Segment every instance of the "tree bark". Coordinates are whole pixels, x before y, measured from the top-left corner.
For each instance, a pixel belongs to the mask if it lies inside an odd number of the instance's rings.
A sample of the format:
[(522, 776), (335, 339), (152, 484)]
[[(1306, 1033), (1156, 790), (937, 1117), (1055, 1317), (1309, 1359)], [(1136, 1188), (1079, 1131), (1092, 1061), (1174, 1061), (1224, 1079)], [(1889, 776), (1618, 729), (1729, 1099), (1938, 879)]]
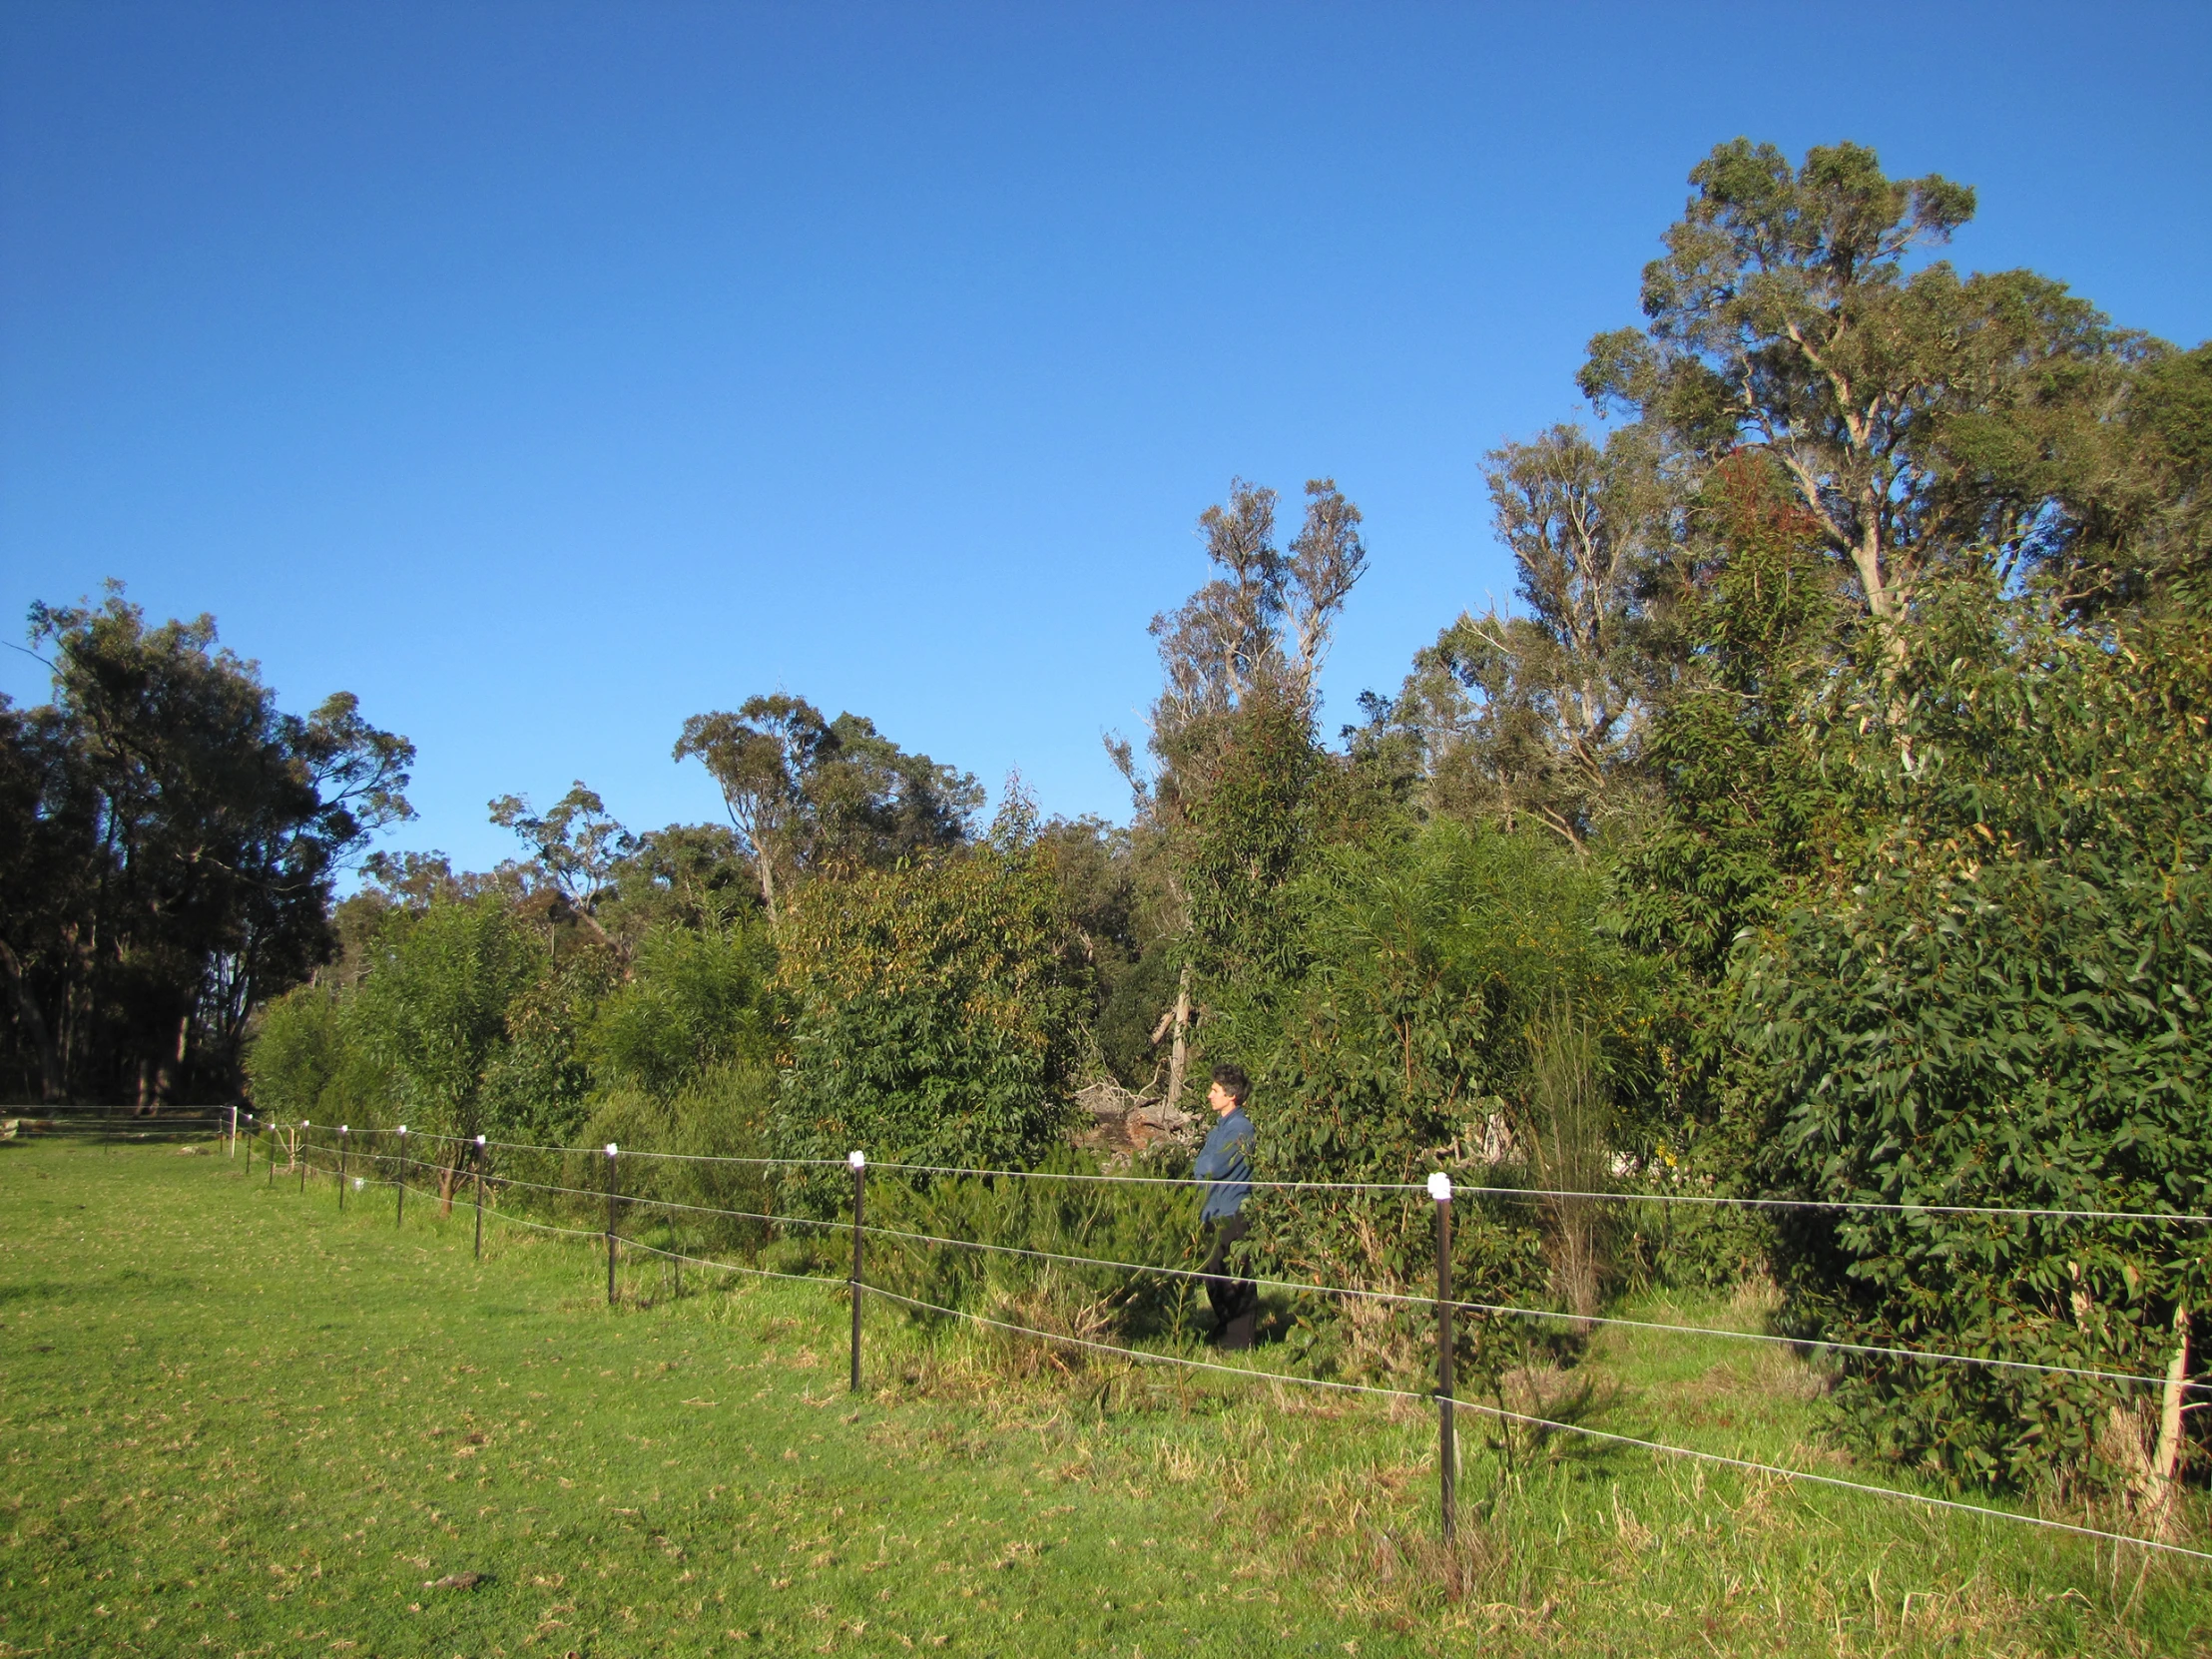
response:
[(778, 923), (778, 910), (772, 858), (767, 847), (756, 840), (756, 856), (764, 901), (772, 932)]
[(54, 1103), (64, 1099), (59, 1057), (46, 1022), (26, 979), (19, 958), (5, 940), (0, 940), (0, 965), (8, 974), (19, 1015), (38, 1053), (41, 1072), (41, 1096), (44, 1103)]
[(1180, 1101), (1185, 1081), (1188, 1053), (1188, 1035), (1190, 1011), (1190, 969), (1187, 963), (1180, 970), (1174, 1016), (1174, 1038), (1171, 1051), (1170, 1068), (1166, 1104), (1180, 1110)]
[(2184, 1404), (2190, 1358), (2190, 1317), (2186, 1306), (2177, 1305), (2172, 1325), (2178, 1342), (2167, 1370), (2162, 1395), (2159, 1431), (2152, 1460), (2149, 1500), (2158, 1536), (2169, 1537), (2175, 1526), (2175, 1494), (2182, 1444)]
[(179, 1017), (174, 1045), (170, 1053), (164, 1057), (157, 1068), (155, 1088), (157, 1106), (177, 1104), (182, 1088), (183, 1065), (188, 1045), (192, 1013), (188, 1010)]

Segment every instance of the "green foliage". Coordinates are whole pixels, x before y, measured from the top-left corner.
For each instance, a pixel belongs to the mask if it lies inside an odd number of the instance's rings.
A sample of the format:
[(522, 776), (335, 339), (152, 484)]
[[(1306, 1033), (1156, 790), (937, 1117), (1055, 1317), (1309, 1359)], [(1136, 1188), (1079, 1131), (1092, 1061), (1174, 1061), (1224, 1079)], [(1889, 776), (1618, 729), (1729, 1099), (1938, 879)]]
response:
[(397, 915), (374, 942), (358, 997), (360, 1028), (367, 1046), (391, 1071), (412, 1127), (465, 1138), (486, 1131), (484, 1087), (507, 1040), (509, 1009), (536, 975), (542, 959), (509, 908), (494, 894), (472, 900), (433, 905), (419, 916)]
[(752, 872), (731, 830), (716, 825), (674, 825), (638, 835), (635, 849), (613, 868), (610, 892), (602, 898), (601, 915), (610, 933), (636, 939), (660, 923), (709, 930), (732, 926), (760, 906)]
[(1739, 139), (1716, 147), (1689, 177), (1694, 193), (1642, 280), (1646, 325), (1594, 337), (1580, 385), (1598, 405), (1623, 404), (1661, 435), (1674, 470), (1690, 476), (1745, 448), (1775, 457), (1866, 615), (1904, 623), (1924, 582), (1953, 566), (1987, 566), (2008, 574), (2039, 566), (2065, 587), (2102, 588), (2110, 550), (2098, 547), (2096, 502), (2114, 500), (2113, 477), (2146, 468), (2102, 465), (2127, 383), (2165, 347), (2123, 330), (2056, 280), (2023, 270), (1963, 276), (1925, 255), (1973, 217), (1975, 193), (1937, 176), (1890, 180), (1872, 150), (1851, 143), (1812, 148), (1794, 170), (1776, 148)]
[(484, 1073), (482, 1122), (499, 1138), (562, 1142), (569, 1141), (586, 1115), (595, 1083), (588, 1041), (597, 1007), (617, 981), (622, 967), (615, 951), (604, 944), (589, 944), (540, 961), (505, 1007), (503, 1037), (490, 1050)]
[(1304, 920), (1297, 883), (1315, 846), (1313, 808), (1326, 763), (1301, 710), (1257, 698), (1217, 721), (1211, 741), (1188, 756), (1176, 775), (1176, 820), (1170, 838), (1188, 922), (1185, 950), (1209, 1009), (1209, 1049), (1224, 1057), (1257, 1058), (1264, 1050), (1281, 996), (1301, 975), (1304, 953)]
[(365, 723), (352, 696), (335, 693), (305, 717), (282, 712), (255, 665), (219, 647), (212, 616), (152, 626), (112, 583), (103, 604), (31, 608), (31, 640), (53, 651), (53, 704), (0, 722), (0, 965), (11, 990), (0, 1061), (48, 1097), (134, 1098), (142, 1108), (193, 1094), (219, 1098), (233, 1090), (246, 1025), (262, 1004), (304, 978), (330, 951), (329, 901), (341, 860), (379, 827), (405, 817), (410, 745)]
[[(754, 1163), (711, 1161), (759, 1159), (767, 1154), (768, 1123), (779, 1081), (773, 1067), (753, 1059), (698, 1067), (675, 1091), (660, 1096), (622, 1085), (600, 1091), (578, 1139), (591, 1148), (613, 1143), (625, 1149), (619, 1181), (624, 1194), (684, 1208), (632, 1205), (626, 1232), (659, 1248), (694, 1254), (704, 1250), (735, 1250), (753, 1257), (779, 1240), (779, 1231), (754, 1218), (778, 1212), (780, 1185), (774, 1172)], [(604, 1177), (604, 1167), (591, 1157), (538, 1162), (536, 1178), (554, 1185), (595, 1187)]]
[(490, 822), (515, 831), (532, 853), (523, 870), (531, 883), (557, 894), (565, 906), (596, 928), (593, 918), (602, 890), (609, 885), (619, 865), (638, 851), (637, 838), (609, 816), (599, 795), (578, 779), (564, 797), (543, 815), (533, 813), (526, 798), (509, 795), (489, 803)]
[(1078, 1036), (1058, 887), (1030, 837), (1016, 829), (964, 853), (865, 874), (820, 877), (801, 889), (779, 932), (779, 983), (795, 1007), (791, 1063), (775, 1118), (775, 1141), (786, 1155), (836, 1159), (859, 1147), (876, 1160), (1025, 1168), (1054, 1145), (1065, 1128)]
[(1770, 464), (1744, 457), (1716, 469), (1698, 503), (1699, 555), (1679, 568), (1667, 618), (1681, 664), (1676, 685), (1652, 724), (1645, 754), (1659, 793), (1657, 811), (1615, 861), (1614, 882), (1627, 938), (1635, 947), (1666, 958), (1698, 987), (1717, 981), (1742, 930), (1770, 922), (1797, 879), (1819, 867), (1825, 846), (1833, 845), (1841, 803), (1799, 721), (1807, 703), (1818, 695), (1834, 660), (1837, 614), (1833, 582), (1809, 515), (1787, 498)]
[(589, 1034), (594, 1073), (604, 1088), (634, 1088), (657, 1099), (668, 1099), (709, 1069), (741, 1061), (757, 1065), (769, 1061), (775, 1044), (765, 1002), (765, 988), (775, 966), (765, 924), (754, 921), (725, 930), (696, 931), (663, 923), (647, 932), (637, 947), (630, 977), (612, 990), (597, 1008)]
[[(1283, 1041), (1266, 1065), (1252, 1110), (1259, 1131), (1256, 1165), (1264, 1177), (1416, 1184), (1439, 1167), (1487, 1187), (1526, 1184), (1525, 1150), (1541, 1127), (1531, 1115), (1532, 1031), (1547, 1010), (1570, 1006), (1595, 1027), (1599, 1070), (1632, 1083), (1638, 1070), (1644, 979), (1638, 964), (1596, 928), (1603, 889), (1591, 869), (1558, 843), (1434, 820), (1408, 844), (1337, 847), (1306, 886), (1313, 964), (1288, 1015)], [(1261, 1249), (1291, 1277), (1391, 1289), (1420, 1283), (1433, 1261), (1428, 1204), (1398, 1195), (1268, 1193), (1254, 1202)], [(1548, 1276), (1540, 1214), (1533, 1205), (1508, 1200), (1464, 1205), (1455, 1240), (1457, 1271), (1469, 1297), (1499, 1302), (1541, 1297)], [(1393, 1315), (1355, 1305), (1335, 1325), (1350, 1364), (1402, 1364), (1407, 1335)], [(1511, 1328), (1470, 1327), (1470, 1361), (1493, 1373), (1520, 1342)]]
[(1524, 444), (1505, 444), (1486, 458), (1495, 534), (1514, 554), (1522, 614), (1464, 613), (1423, 652), (1385, 719), (1414, 738), (1424, 761), (1428, 808), (1462, 818), (1538, 823), (1579, 848), (1635, 803), (1641, 784), (1638, 750), (1656, 670), (1648, 645), (1651, 568), (1672, 527), (1670, 492), (1657, 472), (1648, 430), (1634, 426), (1613, 433), (1601, 449), (1576, 426), (1560, 425)]
[[(970, 1178), (915, 1182), (885, 1174), (868, 1182), (868, 1217), (872, 1226), (931, 1238), (975, 1240), (1043, 1254), (1027, 1257), (892, 1240), (871, 1241), (869, 1283), (935, 1305), (1071, 1336), (1119, 1344), (1196, 1328), (1204, 1294), (1196, 1281), (1044, 1259), (1051, 1256), (1150, 1264), (1188, 1270), (1205, 1259), (1198, 1200), (1189, 1187), (1104, 1185), (1096, 1182)], [(1127, 1174), (1188, 1177), (1188, 1155), (1164, 1150), (1139, 1160)], [(1098, 1160), (1062, 1147), (1039, 1160), (1042, 1172), (1098, 1173)], [(1060, 1356), (1069, 1365), (1083, 1364), (1079, 1352)]]
[(889, 866), (904, 857), (964, 844), (983, 796), (973, 777), (901, 750), (864, 717), (846, 712), (830, 722), (806, 700), (781, 694), (749, 698), (736, 713), (720, 711), (688, 718), (674, 751), (675, 759), (698, 758), (720, 787), (742, 851), (753, 862), (764, 904), (772, 918), (780, 918), (792, 885), (806, 872), (830, 865)]
[(376, 1123), (388, 1111), (393, 1081), (360, 1039), (350, 1000), (326, 984), (311, 982), (287, 992), (263, 1010), (246, 1056), (246, 1069), (256, 1107), (265, 1116), (286, 1124)]
[(1175, 1001), (1180, 956), (1173, 941), (1159, 941), (1119, 976), (1096, 1021), (1095, 1036), (1103, 1058), (1113, 1076), (1129, 1088), (1140, 1088), (1155, 1079), (1163, 1047), (1152, 1036)]
[[(1822, 1200), (2200, 1213), (2212, 1202), (2212, 1056), (2202, 1012), (2212, 994), (2211, 628), (2196, 614), (2087, 632), (1963, 581), (1929, 594), (1908, 671), (1867, 676), (1824, 736), (1828, 767), (1889, 812), (1819, 896), (1792, 909), (1739, 965), (1736, 1037), (1749, 1061), (1737, 1085), (1774, 1190)], [(1797, 1326), (1839, 1338), (2142, 1374), (2164, 1372), (2177, 1308), (2201, 1309), (2211, 1286), (2199, 1236), (2190, 1228), (1871, 1212), (1794, 1218), (1781, 1234)], [(1884, 1453), (1973, 1483), (2031, 1480), (2089, 1459), (2116, 1405), (2155, 1413), (2155, 1401), (2082, 1381), (1865, 1359), (1854, 1363), (1840, 1401), (1858, 1434)]]
[(1309, 480), (1306, 519), (1287, 551), (1275, 544), (1276, 491), (1235, 478), (1227, 505), (1212, 507), (1199, 519), (1215, 574), (1177, 610), (1154, 618), (1165, 685), (1152, 710), (1150, 748), (1161, 769), (1153, 781), (1139, 777), (1129, 745), (1108, 744), (1137, 795), (1144, 829), (1159, 833), (1175, 898), (1184, 963), (1193, 969), (1208, 1031), (1202, 1043), (1219, 1058), (1264, 1052), (1283, 991), (1300, 970), (1299, 922), (1291, 889), (1315, 840), (1331, 764), (1315, 742), (1319, 671), (1343, 606), (1366, 568), (1361, 512), (1327, 479)]

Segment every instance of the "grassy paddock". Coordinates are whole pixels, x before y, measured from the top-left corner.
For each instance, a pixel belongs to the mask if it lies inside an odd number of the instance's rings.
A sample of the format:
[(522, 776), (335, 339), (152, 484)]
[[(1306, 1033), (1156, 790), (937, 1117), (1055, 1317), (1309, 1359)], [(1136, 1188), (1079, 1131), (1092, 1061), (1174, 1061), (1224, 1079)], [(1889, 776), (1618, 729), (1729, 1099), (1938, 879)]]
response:
[[(2212, 1647), (2212, 1572), (2019, 1528), (1562, 1440), (1504, 1442), (1466, 1422), (1464, 1546), (1449, 1559), (1435, 1546), (1433, 1420), (1425, 1410), (1125, 1364), (1064, 1363), (1033, 1345), (962, 1330), (931, 1334), (871, 1307), (867, 1391), (845, 1391), (844, 1303), (829, 1288), (687, 1273), (681, 1299), (658, 1263), (626, 1269), (624, 1306), (605, 1307), (603, 1256), (488, 1222), (486, 1262), (471, 1261), (468, 1214), (412, 1199), (398, 1232), (387, 1189), (337, 1215), (329, 1184), (269, 1188), (217, 1153), (28, 1145), (0, 1150), (0, 1652), (469, 1655), (757, 1652), (1187, 1653), (2183, 1653)], [(1609, 1336), (1575, 1376), (1526, 1381), (1523, 1396), (1620, 1431), (1849, 1473), (1816, 1436), (1817, 1380), (1788, 1353), (1741, 1344)], [(1749, 1327), (1761, 1310), (1727, 1303), (1639, 1310)]]

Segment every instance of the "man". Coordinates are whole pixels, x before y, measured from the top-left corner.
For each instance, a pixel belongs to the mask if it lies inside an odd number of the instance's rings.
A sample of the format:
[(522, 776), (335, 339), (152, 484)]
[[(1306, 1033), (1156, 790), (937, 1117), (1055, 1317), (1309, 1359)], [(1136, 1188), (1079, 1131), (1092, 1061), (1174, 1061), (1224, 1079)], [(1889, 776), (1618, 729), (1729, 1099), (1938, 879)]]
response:
[(1243, 1108), (1251, 1088), (1246, 1072), (1234, 1063), (1215, 1066), (1207, 1102), (1219, 1116), (1196, 1161), (1193, 1173), (1209, 1186), (1200, 1221), (1214, 1229), (1211, 1249), (1203, 1275), (1216, 1324), (1212, 1342), (1223, 1351), (1247, 1351), (1254, 1345), (1259, 1304), (1258, 1287), (1250, 1280), (1231, 1276), (1226, 1252), (1249, 1232), (1249, 1220), (1240, 1213), (1251, 1190), (1254, 1127)]

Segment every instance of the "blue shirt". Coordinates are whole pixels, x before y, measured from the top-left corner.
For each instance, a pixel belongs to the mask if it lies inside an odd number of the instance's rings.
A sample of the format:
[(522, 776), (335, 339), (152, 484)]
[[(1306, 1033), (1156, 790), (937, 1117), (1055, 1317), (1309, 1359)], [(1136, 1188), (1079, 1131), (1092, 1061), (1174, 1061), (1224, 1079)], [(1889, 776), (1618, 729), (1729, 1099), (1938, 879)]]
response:
[(1240, 1105), (1218, 1121), (1208, 1136), (1194, 1166), (1194, 1175), (1210, 1185), (1201, 1216), (1202, 1224), (1226, 1220), (1237, 1215), (1251, 1191), (1252, 1167), (1249, 1157), (1256, 1130)]

